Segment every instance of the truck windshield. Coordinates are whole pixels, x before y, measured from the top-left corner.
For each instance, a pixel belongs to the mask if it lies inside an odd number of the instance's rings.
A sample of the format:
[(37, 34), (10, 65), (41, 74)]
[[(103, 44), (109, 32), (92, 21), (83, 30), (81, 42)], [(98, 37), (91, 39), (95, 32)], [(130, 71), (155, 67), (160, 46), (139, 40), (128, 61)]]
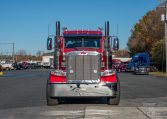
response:
[(81, 47), (88, 48), (100, 48), (100, 38), (65, 38), (65, 48), (83, 48)]

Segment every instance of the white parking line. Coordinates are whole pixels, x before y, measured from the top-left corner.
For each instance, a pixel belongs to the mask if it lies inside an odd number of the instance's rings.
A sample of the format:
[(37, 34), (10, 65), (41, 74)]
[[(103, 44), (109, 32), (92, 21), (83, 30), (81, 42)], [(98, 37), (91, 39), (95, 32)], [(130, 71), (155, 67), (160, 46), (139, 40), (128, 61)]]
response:
[(85, 114), (85, 115), (90, 116), (94, 115), (98, 116), (96, 115), (101, 115), (105, 116), (105, 115), (109, 116), (116, 115), (120, 114), (120, 112), (111, 110), (105, 110), (91, 109), (86, 109)]
[(83, 116), (84, 114), (84, 109), (83, 111), (77, 110), (79, 111), (74, 110), (72, 111), (48, 111), (43, 113), (44, 115), (49, 116), (73, 116), (71, 115), (76, 116), (74, 115), (79, 116)]

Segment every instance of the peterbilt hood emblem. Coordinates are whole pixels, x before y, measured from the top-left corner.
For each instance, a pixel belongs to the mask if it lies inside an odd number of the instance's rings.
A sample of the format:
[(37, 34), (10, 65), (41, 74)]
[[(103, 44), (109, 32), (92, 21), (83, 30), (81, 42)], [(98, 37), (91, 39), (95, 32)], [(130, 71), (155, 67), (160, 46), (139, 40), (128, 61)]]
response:
[(74, 73), (74, 71), (72, 70), (70, 70), (70, 73)]
[(96, 73), (99, 72), (97, 70), (93, 70), (95, 74)]

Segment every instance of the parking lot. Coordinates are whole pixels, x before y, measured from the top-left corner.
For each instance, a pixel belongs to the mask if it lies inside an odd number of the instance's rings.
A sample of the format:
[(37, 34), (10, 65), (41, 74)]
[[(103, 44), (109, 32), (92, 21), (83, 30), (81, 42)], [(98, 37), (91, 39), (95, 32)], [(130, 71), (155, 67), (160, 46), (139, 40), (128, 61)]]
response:
[(61, 103), (57, 106), (50, 107), (46, 106), (45, 92), (46, 82), (48, 76), (49, 70), (47, 69), (28, 69), (26, 70), (6, 71), (4, 75), (0, 77), (0, 119), (8, 119), (15, 118), (19, 119), (30, 118), (38, 118), (36, 119), (46, 118), (50, 119), (54, 118), (58, 118), (62, 119), (67, 118), (79, 118), (83, 119), (92, 118), (123, 118), (128, 119), (130, 115), (133, 118), (141, 119), (150, 118), (163, 119), (167, 118), (167, 79), (165, 78), (156, 77), (148, 75), (134, 75), (130, 73), (118, 73), (121, 81), (121, 101), (119, 106), (115, 106), (107, 105), (107, 101), (105, 98), (91, 99), (86, 98), (82, 99), (62, 99)]

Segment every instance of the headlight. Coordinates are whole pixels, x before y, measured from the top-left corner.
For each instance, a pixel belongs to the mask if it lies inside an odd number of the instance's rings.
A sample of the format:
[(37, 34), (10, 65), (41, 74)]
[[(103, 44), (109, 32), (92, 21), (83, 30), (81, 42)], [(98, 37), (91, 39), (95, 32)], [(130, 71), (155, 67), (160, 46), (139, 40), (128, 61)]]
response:
[(139, 68), (135, 68), (135, 70), (139, 70)]
[(116, 71), (114, 70), (104, 70), (106, 71), (102, 72), (101, 76), (106, 76), (115, 75), (116, 73)]
[(61, 70), (54, 70), (56, 71), (51, 71), (52, 76), (53, 75), (62, 76), (66, 76), (66, 72), (65, 72)]
[(63, 61), (67, 60), (66, 59), (66, 56), (64, 52), (63, 54)]

